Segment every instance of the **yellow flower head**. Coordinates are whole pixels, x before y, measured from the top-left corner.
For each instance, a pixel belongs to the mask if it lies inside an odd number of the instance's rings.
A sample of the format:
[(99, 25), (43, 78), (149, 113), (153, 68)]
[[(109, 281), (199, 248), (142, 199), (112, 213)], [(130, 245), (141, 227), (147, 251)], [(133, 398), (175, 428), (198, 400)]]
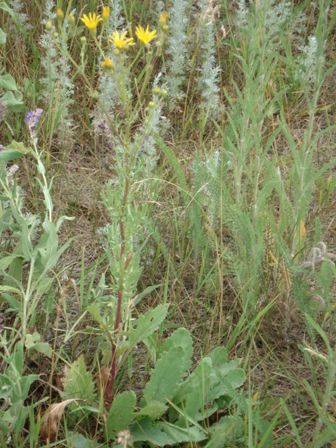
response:
[(103, 6), (102, 13), (102, 18), (104, 23), (106, 23), (108, 20), (110, 16), (110, 7), (108, 6)]
[(114, 45), (117, 49), (121, 50), (126, 49), (135, 44), (133, 38), (127, 38), (127, 32), (120, 33), (116, 31), (115, 30), (109, 38), (109, 42)]
[(105, 70), (112, 70), (114, 69), (114, 65), (112, 60), (109, 58), (105, 58), (101, 63), (101, 67)]
[(143, 44), (147, 46), (152, 40), (156, 38), (157, 32), (155, 29), (151, 31), (149, 30), (149, 26), (148, 24), (145, 30), (142, 26), (137, 26), (135, 32), (136, 35), (139, 41), (143, 43)]
[(163, 28), (167, 26), (168, 21), (169, 17), (169, 13), (167, 11), (163, 11), (160, 15), (159, 20), (159, 24), (161, 28)]
[(82, 16), (81, 20), (91, 33), (95, 33), (98, 25), (102, 20), (101, 16), (96, 14), (97, 13), (90, 13), (87, 15), (83, 15), (83, 18)]

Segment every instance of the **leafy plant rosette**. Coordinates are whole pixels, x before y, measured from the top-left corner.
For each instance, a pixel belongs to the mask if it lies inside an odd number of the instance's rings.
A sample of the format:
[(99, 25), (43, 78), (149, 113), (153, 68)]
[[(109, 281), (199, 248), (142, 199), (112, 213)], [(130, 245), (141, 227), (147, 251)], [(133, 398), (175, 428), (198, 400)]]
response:
[[(241, 396), (239, 389), (245, 381), (245, 373), (239, 366), (240, 360), (229, 360), (225, 347), (218, 347), (200, 360), (196, 367), (192, 369), (193, 345), (191, 334), (184, 328), (179, 328), (163, 342), (157, 353), (157, 358), (150, 373), (150, 377), (140, 395), (129, 389), (115, 395), (109, 410), (102, 411), (97, 402), (100, 395), (97, 391), (93, 375), (87, 370), (83, 356), (79, 358), (67, 369), (63, 382), (64, 387), (61, 396), (64, 403), (70, 400), (75, 400), (77, 404), (71, 403), (72, 412), (81, 411), (81, 419), (84, 412), (93, 412), (101, 416), (104, 422), (104, 437), (106, 442), (119, 443), (112, 446), (172, 446), (189, 442), (201, 442), (208, 448), (222, 447), (239, 440), (243, 435), (244, 425), (239, 404)], [(139, 317), (128, 332), (127, 344), (129, 350), (136, 348), (138, 344), (153, 335), (165, 318), (168, 306), (160, 305)], [(53, 438), (53, 428), (46, 413), (42, 426), (44, 432)], [(76, 433), (71, 433), (70, 440), (82, 440), (83, 436)]]

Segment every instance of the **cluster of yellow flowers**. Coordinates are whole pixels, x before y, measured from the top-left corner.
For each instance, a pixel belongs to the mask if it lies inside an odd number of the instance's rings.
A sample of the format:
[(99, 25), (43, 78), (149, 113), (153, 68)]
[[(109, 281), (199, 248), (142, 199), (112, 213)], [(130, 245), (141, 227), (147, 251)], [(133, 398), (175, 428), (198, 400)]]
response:
[[(102, 11), (102, 15), (94, 13), (84, 14), (81, 20), (91, 33), (95, 35), (98, 26), (100, 22), (107, 23), (110, 13), (110, 9), (108, 6), (104, 6)], [(124, 50), (135, 44), (133, 37), (127, 37), (127, 32), (120, 33), (116, 31), (112, 33), (108, 41), (116, 48), (120, 50)], [(148, 24), (147, 27), (137, 26), (135, 32), (137, 38), (143, 45), (147, 46), (156, 38), (157, 34), (157, 30), (150, 30)]]
[[(101, 14), (97, 14), (96, 12), (89, 12), (88, 14), (84, 14), (80, 19), (95, 39), (97, 32), (97, 28), (100, 23), (107, 24), (110, 16), (110, 6), (103, 6)], [(133, 37), (128, 35), (127, 31), (122, 32), (114, 31), (108, 39), (109, 43), (114, 46), (115, 49), (119, 51), (123, 51), (135, 45), (135, 41)], [(146, 47), (155, 39), (157, 38), (158, 34), (156, 29), (150, 30), (149, 25), (145, 27), (139, 25), (135, 29), (135, 35), (139, 42)], [(169, 13), (165, 11), (159, 16), (159, 28), (164, 32), (168, 32), (168, 25)], [(107, 70), (110, 70), (114, 68), (112, 60), (105, 57), (102, 63), (102, 67)], [(57, 8), (56, 16), (58, 21), (61, 23), (64, 19), (64, 13), (61, 8)], [(75, 23), (75, 18), (72, 14), (67, 17), (68, 22), (74, 25)]]

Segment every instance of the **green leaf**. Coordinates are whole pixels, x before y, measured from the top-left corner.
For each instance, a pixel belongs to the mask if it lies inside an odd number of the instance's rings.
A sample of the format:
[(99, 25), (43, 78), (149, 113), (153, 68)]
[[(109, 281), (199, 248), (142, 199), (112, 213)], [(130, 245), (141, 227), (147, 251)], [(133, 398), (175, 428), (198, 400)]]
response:
[(28, 150), (25, 147), (23, 143), (15, 142), (17, 141), (12, 141), (10, 144), (5, 147), (5, 149), (0, 152), (0, 162), (7, 162), (22, 157), (23, 155), (27, 154)]
[(9, 266), (16, 258), (20, 258), (21, 256), (18, 254), (11, 254), (13, 255), (6, 256), (1, 259), (0, 260), (0, 271), (5, 271)]
[(211, 377), (213, 368), (211, 359), (207, 357), (204, 357), (199, 364), (189, 377), (184, 381), (177, 394), (174, 398), (174, 402), (179, 404), (180, 403), (183, 410), (189, 417), (195, 419), (199, 413), (205, 409), (207, 402), (208, 404), (209, 391), (211, 387)]
[(241, 369), (237, 369), (226, 377), (217, 377), (216, 383), (209, 392), (209, 400), (212, 401), (226, 395), (232, 398), (236, 397), (236, 388), (240, 387), (244, 383), (245, 379), (245, 372)]
[(16, 16), (15, 15), (13, 9), (11, 9), (5, 1), (0, 1), (0, 9), (1, 9), (6, 12), (12, 17)]
[(64, 386), (64, 390), (61, 394), (63, 399), (67, 399), (74, 398), (81, 399), (89, 401), (94, 401), (96, 398), (96, 394), (94, 382), (91, 373), (87, 371), (83, 355), (82, 357), (81, 355), (75, 362), (71, 364), (68, 370), (66, 371), (63, 382)]
[(150, 310), (144, 314), (139, 317), (136, 322), (136, 327), (130, 330), (129, 337), (129, 341), (130, 349), (134, 347), (140, 342), (152, 335), (159, 327), (166, 317), (169, 305), (165, 304), (162, 304), (153, 309)]
[(21, 93), (17, 92), (14, 95), (13, 91), (7, 91), (3, 96), (2, 94), (1, 101), (2, 101), (10, 108), (14, 110), (18, 110), (22, 109), (23, 104), (22, 97)]
[(193, 426), (186, 428), (182, 428), (167, 422), (152, 423), (149, 419), (145, 419), (138, 423), (131, 428), (132, 437), (134, 442), (142, 441), (151, 443), (159, 447), (166, 446), (170, 446), (183, 443), (194, 442), (199, 442), (207, 438), (205, 433), (200, 428)]
[(6, 149), (14, 150), (19, 152), (23, 154), (27, 154), (30, 150), (23, 144), (25, 143), (14, 141), (16, 140), (12, 140), (10, 144), (6, 146)]
[(40, 341), (41, 338), (39, 333), (35, 332), (32, 334), (27, 334), (26, 336), (25, 345), (28, 350), (32, 349), (43, 354), (48, 357), (51, 358), (52, 354), (52, 350), (49, 344), (48, 343), (44, 343)]
[(150, 420), (155, 420), (162, 416), (167, 410), (168, 406), (158, 401), (154, 400), (152, 401), (151, 401), (142, 408), (140, 410), (136, 415), (142, 417), (147, 416), (152, 419)]
[(243, 385), (246, 379), (246, 376), (244, 370), (240, 368), (239, 368), (229, 371), (225, 377), (225, 380), (229, 382), (232, 388), (238, 388)]
[(129, 426), (133, 419), (133, 415), (136, 402), (136, 397), (134, 391), (125, 391), (115, 397), (112, 403), (108, 416), (106, 426), (107, 424), (108, 440), (112, 439), (115, 435), (117, 433), (124, 430), (127, 430)]
[(54, 281), (54, 279), (46, 276), (47, 277), (42, 277), (36, 285), (36, 290), (37, 294), (41, 296), (49, 291)]
[(172, 334), (163, 344), (159, 352), (165, 352), (175, 347), (180, 347), (188, 354), (192, 357), (193, 347), (193, 341), (189, 331), (184, 328), (180, 328), (175, 331)]
[(6, 74), (4, 75), (0, 75), (0, 88), (5, 89), (3, 90), (18, 91), (15, 79), (10, 74)]
[(6, 162), (14, 160), (19, 158), (23, 156), (24, 154), (17, 151), (7, 149), (0, 151), (0, 162)]
[(100, 325), (103, 326), (105, 325), (105, 321), (101, 315), (100, 313), (101, 307), (99, 304), (94, 303), (89, 306), (88, 306), (87, 310), (88, 312), (95, 321), (96, 322)]
[[(1, 304), (3, 298), (10, 306), (10, 308), (8, 308), (8, 311), (13, 312), (19, 313), (20, 312), (22, 307), (21, 302), (21, 301), (16, 300), (14, 297), (8, 294), (2, 294), (0, 298), (0, 302)], [(1, 286), (0, 288), (0, 293), (1, 291)]]
[(21, 291), (19, 289), (9, 286), (4, 285), (0, 285), (0, 292), (4, 292), (5, 293), (9, 292), (14, 293), (20, 295), (21, 295)]
[(97, 447), (97, 443), (95, 441), (88, 439), (81, 434), (72, 432), (74, 433), (68, 433), (67, 442), (70, 445), (66, 445), (72, 448), (92, 448)]
[(24, 355), (23, 344), (19, 341), (15, 346), (15, 350), (13, 354), (11, 356), (11, 362), (12, 362), (15, 369), (18, 373), (22, 374), (24, 366)]
[(231, 446), (232, 443), (239, 440), (243, 436), (244, 422), (240, 417), (236, 416), (227, 416), (222, 418), (218, 424), (213, 425), (210, 429), (211, 434), (211, 438), (209, 442), (205, 445), (205, 448), (222, 448), (226, 446)]
[(3, 28), (0, 28), (0, 45), (5, 45), (6, 43), (7, 38), (7, 34), (1, 29)]
[(211, 358), (214, 368), (219, 367), (226, 363), (228, 360), (228, 353), (226, 348), (224, 347), (217, 347), (212, 351), (211, 351), (207, 356)]
[(152, 371), (150, 379), (146, 385), (144, 391), (144, 397), (147, 403), (154, 401), (160, 401), (164, 403), (168, 400), (172, 399), (176, 393), (180, 385), (181, 380), (191, 365), (191, 358), (190, 354), (185, 352), (181, 347), (174, 347), (174, 348), (163, 354), (156, 364), (154, 369)]
[(31, 347), (36, 351), (42, 354), (43, 354), (49, 358), (53, 357), (52, 356), (52, 350), (49, 344), (44, 342), (40, 342), (33, 345), (35, 346)]

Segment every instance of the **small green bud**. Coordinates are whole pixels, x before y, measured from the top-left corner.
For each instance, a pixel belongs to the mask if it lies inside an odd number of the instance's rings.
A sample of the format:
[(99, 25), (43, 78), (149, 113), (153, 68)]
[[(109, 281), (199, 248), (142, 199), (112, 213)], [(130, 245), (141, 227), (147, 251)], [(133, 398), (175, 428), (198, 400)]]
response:
[(75, 16), (72, 14), (71, 14), (67, 17), (68, 23), (73, 26), (74, 26), (76, 22)]

